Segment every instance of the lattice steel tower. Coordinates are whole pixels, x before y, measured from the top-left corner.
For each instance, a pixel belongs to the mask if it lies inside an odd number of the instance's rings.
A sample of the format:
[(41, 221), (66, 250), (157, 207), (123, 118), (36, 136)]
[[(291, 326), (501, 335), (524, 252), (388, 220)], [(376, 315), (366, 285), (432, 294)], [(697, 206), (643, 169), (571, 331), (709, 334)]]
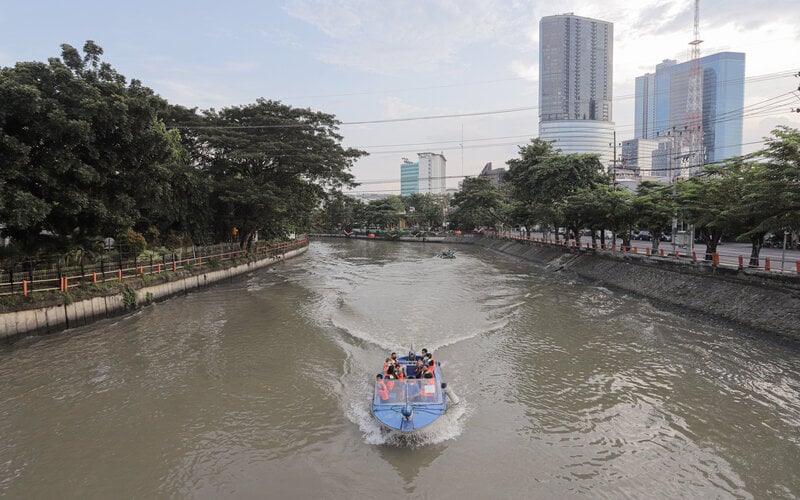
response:
[(685, 131), (684, 129), (683, 134), (680, 175), (684, 177), (697, 174), (702, 168), (704, 163), (704, 158), (702, 116), (703, 109), (702, 80), (703, 74), (700, 62), (700, 45), (702, 41), (699, 37), (699, 0), (695, 0), (694, 27), (694, 39), (690, 42), (691, 48), (691, 65), (689, 75)]

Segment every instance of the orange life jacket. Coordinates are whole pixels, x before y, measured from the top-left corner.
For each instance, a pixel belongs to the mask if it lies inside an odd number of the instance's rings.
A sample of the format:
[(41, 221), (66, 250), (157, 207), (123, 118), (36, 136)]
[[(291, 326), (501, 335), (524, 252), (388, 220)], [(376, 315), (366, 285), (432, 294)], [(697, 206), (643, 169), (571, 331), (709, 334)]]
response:
[(383, 380), (387, 380), (389, 381), (385, 383), (390, 391), (394, 389), (394, 380), (397, 378), (393, 375), (387, 375), (385, 379)]
[(382, 402), (383, 401), (387, 401), (389, 398), (389, 392), (387, 387), (384, 381), (382, 380), (378, 380), (377, 389), (378, 394)]

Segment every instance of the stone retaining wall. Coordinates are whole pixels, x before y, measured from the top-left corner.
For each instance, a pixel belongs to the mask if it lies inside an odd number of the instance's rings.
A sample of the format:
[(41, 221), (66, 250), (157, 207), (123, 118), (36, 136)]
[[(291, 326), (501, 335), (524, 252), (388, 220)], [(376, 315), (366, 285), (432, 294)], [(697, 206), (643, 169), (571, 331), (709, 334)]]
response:
[[(0, 314), (0, 340), (5, 339), (9, 340), (27, 335), (45, 333), (53, 333), (67, 329), (89, 324), (98, 320), (118, 316), (126, 312), (123, 300), (123, 294), (96, 297), (63, 305)], [(271, 266), (282, 260), (294, 257), (307, 251), (308, 245), (298, 249), (289, 251), (285, 254), (250, 262), (229, 268), (215, 271), (210, 271), (170, 282), (145, 287), (135, 290), (138, 304), (144, 304), (151, 300), (157, 301), (220, 281), (227, 280), (263, 267)]]
[(474, 243), (489, 249), (535, 262), (553, 270), (570, 272), (584, 279), (646, 297), (654, 303), (680, 307), (728, 320), (757, 330), (786, 336), (800, 340), (800, 280), (794, 277), (771, 275), (762, 271), (741, 271), (717, 268), (709, 265), (694, 265), (620, 254), (569, 251), (563, 248), (529, 242), (520, 242), (486, 237), (474, 239)]

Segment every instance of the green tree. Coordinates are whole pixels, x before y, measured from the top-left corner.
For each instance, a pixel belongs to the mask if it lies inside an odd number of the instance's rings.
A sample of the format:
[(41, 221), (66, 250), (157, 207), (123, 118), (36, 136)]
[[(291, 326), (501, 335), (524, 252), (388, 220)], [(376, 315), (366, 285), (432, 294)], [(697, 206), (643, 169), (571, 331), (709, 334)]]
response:
[(699, 231), (706, 243), (706, 260), (711, 260), (723, 236), (735, 237), (749, 230), (755, 221), (748, 214), (739, 213), (737, 208), (741, 203), (747, 189), (747, 185), (753, 177), (751, 164), (741, 159), (737, 159), (718, 165), (707, 165), (703, 173), (677, 182), (676, 187), (677, 197), (676, 201), (678, 210)]
[(370, 226), (381, 227), (387, 228), (391, 226), (396, 226), (401, 218), (405, 213), (405, 209), (401, 197), (397, 195), (391, 195), (385, 198), (370, 201), (367, 205), (365, 211), (366, 220)]
[(418, 224), (425, 229), (441, 226), (444, 221), (444, 212), (442, 204), (447, 202), (441, 196), (437, 196), (430, 193), (416, 193), (402, 198), (407, 216), (407, 220), (412, 224)]
[(767, 232), (782, 233), (787, 230), (795, 230), (800, 228), (800, 131), (783, 126), (773, 130), (773, 137), (766, 139), (766, 147), (754, 154), (753, 158), (758, 160), (758, 168), (755, 172), (755, 177), (742, 201), (750, 213), (757, 214), (759, 221), (752, 229), (742, 236), (749, 237)]
[(212, 203), (215, 219), (217, 238), (228, 234), (232, 227), (239, 227), (240, 244), (247, 246), (257, 231), (268, 237), (276, 237), (298, 228), (308, 227), (311, 223), (311, 215), (324, 197), (326, 191), (354, 185), (350, 169), (354, 161), (367, 153), (350, 148), (343, 148), (340, 143), (342, 138), (337, 132), (339, 123), (333, 115), (290, 107), (279, 102), (260, 99), (255, 104), (226, 108), (220, 111), (208, 110), (203, 114), (209, 128), (196, 127), (184, 132), (198, 135), (191, 142), (201, 146), (198, 160), (213, 182)]
[(634, 194), (627, 189), (613, 189), (604, 185), (599, 191), (601, 198), (600, 202), (604, 208), (606, 221), (606, 225), (614, 234), (622, 239), (622, 245), (626, 247), (630, 247), (630, 232), (634, 225), (636, 218), (636, 210), (634, 204)]
[(605, 244), (604, 231), (608, 224), (606, 196), (610, 190), (606, 184), (596, 186), (579, 188), (576, 193), (568, 198), (564, 213), (567, 227), (574, 231), (576, 235), (580, 235), (580, 230), (586, 228), (590, 230), (593, 247), (597, 243), (596, 238), (597, 233), (601, 231), (601, 241)]
[(453, 210), (450, 217), (456, 228), (467, 230), (480, 226), (496, 226), (507, 222), (508, 205), (501, 190), (486, 177), (466, 177), (463, 182), (461, 191), (455, 194), (452, 201)]
[(173, 154), (168, 134), (156, 114), (165, 103), (134, 79), (128, 86), (125, 78), (100, 60), (101, 48), (89, 40), (84, 46), (84, 56), (69, 45), (62, 45), (62, 59), (52, 58), (46, 63), (24, 62), (0, 70), (0, 162), (4, 170), (0, 198), (7, 200), (0, 212), (0, 219), (7, 225), (3, 231), (29, 255), (38, 251), (63, 250), (75, 246), (94, 247), (96, 238), (113, 234), (135, 225), (164, 202), (171, 175), (168, 165)]
[(542, 214), (540, 219), (547, 224), (560, 225), (564, 223), (564, 212), (567, 199), (581, 188), (588, 188), (608, 181), (602, 173), (602, 166), (597, 155), (580, 155), (576, 154), (562, 155), (554, 151), (549, 143), (537, 138), (532, 140), (530, 144), (520, 147), (519, 157), (508, 161), (509, 168), (504, 177), (504, 181), (509, 187), (512, 197), (517, 201), (527, 205), (530, 212)]
[(634, 224), (641, 229), (648, 229), (652, 235), (652, 249), (656, 252), (659, 248), (661, 234), (670, 231), (675, 208), (674, 197), (672, 193), (672, 187), (660, 183), (649, 181), (643, 181), (638, 185), (633, 205), (635, 216)]
[(321, 215), (321, 226), (319, 229), (323, 231), (342, 230), (350, 231), (364, 221), (357, 219), (359, 212), (359, 207), (364, 204), (361, 201), (337, 191), (330, 194), (326, 197)]

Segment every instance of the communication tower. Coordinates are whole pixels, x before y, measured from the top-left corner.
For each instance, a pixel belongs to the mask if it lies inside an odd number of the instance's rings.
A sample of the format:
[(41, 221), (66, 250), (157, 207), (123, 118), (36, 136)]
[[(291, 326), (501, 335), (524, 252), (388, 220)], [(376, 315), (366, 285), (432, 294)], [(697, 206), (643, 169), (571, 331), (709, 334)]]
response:
[(691, 64), (689, 72), (688, 90), (685, 129), (683, 135), (682, 147), (683, 151), (681, 155), (682, 161), (681, 168), (677, 170), (684, 177), (698, 173), (704, 163), (702, 116), (703, 105), (702, 98), (702, 70), (700, 62), (700, 45), (703, 41), (699, 37), (699, 6), (700, 0), (695, 0), (694, 15), (694, 39), (690, 42), (691, 48)]

